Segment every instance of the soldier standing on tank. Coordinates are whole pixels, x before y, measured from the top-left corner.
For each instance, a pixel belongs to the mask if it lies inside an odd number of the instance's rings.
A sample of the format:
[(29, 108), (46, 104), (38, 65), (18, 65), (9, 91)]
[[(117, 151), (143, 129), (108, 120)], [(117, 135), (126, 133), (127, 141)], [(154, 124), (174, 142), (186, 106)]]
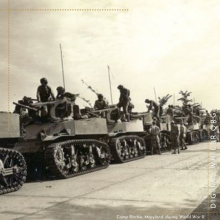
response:
[(179, 144), (179, 131), (178, 127), (173, 120), (171, 123), (171, 135), (170, 133), (171, 141), (171, 150), (174, 149), (174, 152), (171, 154), (176, 154), (176, 149), (178, 149), (178, 154), (180, 153)]
[(120, 84), (117, 88), (119, 89), (120, 93), (119, 104), (118, 102), (117, 106), (120, 110), (121, 106), (123, 109), (124, 118), (128, 121), (130, 121), (130, 116), (128, 112), (128, 108), (130, 101), (130, 91), (123, 86), (121, 85)]
[(147, 106), (148, 108), (148, 112), (150, 112), (150, 110), (154, 109), (153, 112), (154, 112), (154, 116), (157, 117), (158, 121), (159, 120), (160, 112), (159, 114), (160, 109), (158, 105), (155, 101), (147, 99), (146, 98), (145, 103), (149, 104), (151, 105)]
[(173, 119), (174, 112), (173, 111), (172, 105), (169, 105), (167, 111), (167, 115), (168, 115)]
[(46, 102), (50, 100), (50, 99), (55, 100), (55, 97), (52, 90), (50, 86), (48, 86), (48, 80), (45, 78), (44, 78), (40, 79), (40, 81), (41, 85), (38, 87), (37, 92), (37, 101), (40, 102)]
[(131, 119), (132, 111), (135, 106), (134, 105), (131, 101), (131, 98), (128, 106), (128, 111), (130, 119)]
[(160, 142), (160, 137), (159, 139), (160, 132), (160, 128), (157, 126), (155, 120), (154, 122), (153, 120), (152, 125), (150, 129), (151, 139), (151, 153), (153, 156), (154, 148), (158, 154), (161, 155), (160, 147), (161, 149)]
[[(104, 99), (104, 98), (102, 94), (98, 94), (98, 100), (95, 101), (94, 108), (96, 110), (102, 110), (106, 108), (108, 108), (108, 104), (107, 103)], [(102, 118), (106, 117), (105, 111), (104, 113), (103, 111), (100, 115), (102, 116), (100, 117), (104, 117)]]
[(179, 137), (181, 150), (185, 150), (183, 148), (187, 149), (187, 147), (185, 142), (186, 132), (186, 128), (181, 120), (180, 125), (180, 136)]

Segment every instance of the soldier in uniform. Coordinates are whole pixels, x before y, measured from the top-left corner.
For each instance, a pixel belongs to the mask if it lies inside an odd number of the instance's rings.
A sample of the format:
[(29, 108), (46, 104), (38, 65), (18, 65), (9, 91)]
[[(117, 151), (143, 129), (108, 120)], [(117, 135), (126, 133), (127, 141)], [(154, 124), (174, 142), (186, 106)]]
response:
[(123, 109), (124, 119), (125, 117), (127, 121), (130, 121), (130, 116), (128, 112), (128, 108), (130, 100), (130, 91), (123, 86), (121, 85), (120, 84), (117, 88), (119, 89), (120, 93), (119, 104), (118, 102), (117, 106), (120, 110), (121, 106)]
[(50, 99), (55, 100), (55, 97), (52, 91), (51, 87), (48, 86), (48, 82), (46, 78), (42, 78), (40, 81), (41, 85), (38, 87), (37, 92), (37, 101), (40, 102), (46, 102), (50, 100)]
[(186, 128), (181, 120), (180, 125), (180, 138), (179, 136), (181, 150), (185, 150), (183, 148), (187, 149), (187, 147), (185, 142), (186, 132)]
[(155, 120), (154, 122), (153, 120), (152, 125), (150, 129), (151, 139), (151, 153), (153, 156), (154, 148), (158, 154), (161, 155), (160, 147), (161, 149), (159, 136), (160, 132), (160, 128), (157, 126)]
[(186, 116), (190, 117), (188, 118), (188, 122), (189, 124), (193, 124), (193, 110), (191, 106), (192, 105), (187, 105), (185, 112)]
[(132, 110), (133, 110), (135, 106), (134, 105), (131, 101), (131, 98), (128, 106), (128, 111), (130, 119), (131, 119), (132, 115)]
[(128, 113), (131, 115), (133, 108), (135, 107), (133, 103), (129, 102), (128, 109)]
[(173, 117), (173, 113), (174, 115), (172, 105), (169, 105), (167, 110), (167, 114), (171, 116), (172, 119)]
[(160, 122), (157, 117), (153, 117), (153, 120), (158, 127), (160, 128)]
[(174, 149), (174, 152), (171, 154), (176, 154), (176, 149), (178, 149), (178, 154), (180, 153), (179, 144), (179, 131), (178, 127), (173, 120), (171, 123), (171, 135), (170, 133), (171, 137), (171, 149)]
[[(48, 82), (46, 78), (41, 78), (40, 81), (41, 85), (37, 88), (37, 101), (40, 102), (47, 102), (51, 100), (55, 100), (55, 97), (52, 90), (50, 86), (48, 86)], [(41, 109), (41, 118), (46, 121), (49, 115), (50, 109), (50, 105), (46, 105), (48, 106), (42, 106)]]
[(154, 112), (154, 116), (157, 117), (158, 121), (159, 119), (160, 113), (159, 115), (160, 108), (156, 102), (152, 100), (146, 99), (145, 102), (146, 103), (150, 105), (146, 107), (148, 107), (148, 112), (150, 112), (150, 110), (154, 109), (153, 112)]
[[(104, 99), (104, 98), (102, 94), (98, 94), (98, 100), (95, 101), (94, 108), (96, 110), (102, 110), (109, 107), (108, 106), (108, 105)], [(105, 112), (103, 112), (99, 115), (104, 118), (106, 116)]]
[(76, 94), (76, 95), (69, 92), (65, 92), (65, 90), (62, 86), (58, 86), (60, 87), (57, 87), (57, 94), (56, 99), (63, 99), (64, 97), (68, 99), (68, 100), (73, 102), (74, 103), (73, 106), (73, 117), (76, 121), (77, 120), (82, 118), (79, 106), (75, 104), (76, 98), (79, 94)]
[(95, 101), (94, 108), (96, 110), (100, 110), (104, 109), (108, 107), (108, 105), (104, 99), (104, 98), (102, 94), (98, 94), (98, 100)]
[(61, 86), (57, 87), (56, 91), (57, 89), (57, 94), (56, 99), (62, 99), (64, 97), (65, 89)]

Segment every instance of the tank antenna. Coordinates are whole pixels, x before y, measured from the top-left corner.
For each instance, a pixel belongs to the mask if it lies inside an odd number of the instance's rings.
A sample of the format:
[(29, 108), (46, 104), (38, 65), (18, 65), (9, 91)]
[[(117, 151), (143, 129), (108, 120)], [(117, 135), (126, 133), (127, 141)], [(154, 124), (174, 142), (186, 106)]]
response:
[(154, 88), (155, 101), (157, 104), (157, 99), (155, 87)]
[(109, 83), (110, 90), (111, 100), (111, 104), (113, 104), (112, 92), (111, 83), (110, 71), (110, 67), (108, 66), (107, 65), (108, 69)]
[(65, 83), (64, 72), (63, 61), (62, 48), (60, 43), (60, 45), (61, 59), (62, 70), (63, 82), (63, 86), (65, 90)]

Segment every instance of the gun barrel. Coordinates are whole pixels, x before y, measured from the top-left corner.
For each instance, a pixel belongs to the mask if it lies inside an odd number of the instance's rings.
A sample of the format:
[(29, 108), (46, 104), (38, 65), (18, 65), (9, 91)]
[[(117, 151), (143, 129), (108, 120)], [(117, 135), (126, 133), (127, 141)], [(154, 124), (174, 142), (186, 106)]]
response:
[(98, 110), (90, 111), (93, 113), (100, 113), (110, 111), (112, 111), (118, 108), (116, 107), (112, 107), (114, 108), (108, 108), (100, 110)]
[(23, 108), (24, 108), (35, 111), (37, 112), (38, 110), (34, 108), (24, 105), (14, 102), (12, 103), (14, 104)]

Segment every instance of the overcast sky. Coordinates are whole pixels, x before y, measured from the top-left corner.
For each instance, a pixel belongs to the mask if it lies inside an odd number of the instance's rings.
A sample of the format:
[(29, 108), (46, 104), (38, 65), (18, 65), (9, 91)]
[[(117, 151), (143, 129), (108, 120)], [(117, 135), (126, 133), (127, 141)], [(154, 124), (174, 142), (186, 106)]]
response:
[[(110, 100), (107, 65), (111, 67), (113, 98), (115, 104), (118, 100), (119, 94), (117, 87), (120, 83), (130, 89), (132, 101), (138, 111), (146, 110), (144, 99), (155, 99), (153, 87), (155, 87), (157, 96), (161, 97), (167, 94), (175, 94), (176, 99), (180, 97), (179, 90), (187, 90), (192, 92), (192, 97), (208, 109), (216, 108), (220, 109), (219, 91), (220, 73), (220, 0), (125, 0), (117, 1), (103, 0), (99, 1), (83, 0), (64, 0), (60, 1), (56, 0), (10, 0), (10, 8), (20, 8), (24, 9), (47, 8), (55, 9), (66, 8), (119, 8), (130, 9), (126, 12), (66, 12), (27, 12), (10, 11), (10, 104), (26, 95), (35, 98), (40, 78), (46, 77), (55, 92), (57, 86), (62, 86), (61, 62), (59, 44), (62, 43), (66, 86), (66, 90), (73, 93), (77, 93), (94, 103), (96, 96), (81, 83), (81, 78)], [(0, 84), (1, 94), (0, 111), (7, 111), (8, 95), (7, 42), (8, 18), (7, 12), (0, 11), (1, 36), (0, 47)], [(8, 1), (2, 0), (0, 4), (0, 8), (7, 8)], [(80, 106), (87, 104), (82, 101), (76, 100)], [(12, 103), (9, 110), (14, 111)], [(173, 98), (171, 98), (169, 104), (173, 104)], [(182, 104), (176, 101), (175, 104)]]

